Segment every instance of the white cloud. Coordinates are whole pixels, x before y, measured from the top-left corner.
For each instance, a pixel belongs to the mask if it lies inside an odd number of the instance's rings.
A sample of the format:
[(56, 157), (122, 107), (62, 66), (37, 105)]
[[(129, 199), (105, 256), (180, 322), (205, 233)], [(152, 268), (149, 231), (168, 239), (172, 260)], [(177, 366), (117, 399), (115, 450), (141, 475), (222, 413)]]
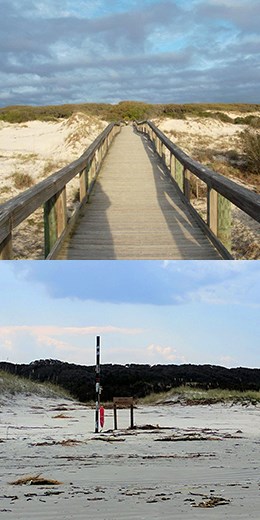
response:
[(24, 325), (20, 326), (4, 326), (0, 327), (0, 337), (3, 336), (12, 335), (21, 332), (28, 332), (34, 335), (53, 335), (55, 336), (66, 335), (80, 336), (85, 335), (98, 335), (103, 333), (114, 334), (133, 335), (141, 333), (143, 329), (133, 328), (124, 328), (112, 326), (111, 325), (105, 326), (74, 327), (42, 326), (31, 326)]
[(155, 361), (156, 362), (160, 363), (160, 360), (166, 361), (172, 363), (184, 363), (186, 362), (186, 358), (178, 353), (177, 350), (171, 347), (152, 344), (150, 344), (146, 349), (149, 357), (150, 354)]

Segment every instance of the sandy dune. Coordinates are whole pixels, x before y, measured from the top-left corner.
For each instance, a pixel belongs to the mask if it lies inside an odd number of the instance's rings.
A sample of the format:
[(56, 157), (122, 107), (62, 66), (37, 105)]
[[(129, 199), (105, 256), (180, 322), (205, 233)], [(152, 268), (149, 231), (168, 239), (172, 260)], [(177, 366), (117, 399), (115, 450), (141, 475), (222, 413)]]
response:
[(49, 122), (33, 121), (21, 124), (11, 124), (0, 122), (0, 203), (16, 195), (23, 190), (15, 187), (14, 179), (15, 173), (28, 174), (32, 177), (32, 183), (36, 183), (67, 164), (78, 158), (105, 127), (108, 124), (95, 118), (89, 117), (83, 114), (76, 114), (67, 120), (63, 120), (60, 122)]
[[(135, 424), (139, 427), (131, 431), (125, 429), (129, 423), (129, 411), (118, 410), (119, 431), (113, 432), (112, 409), (106, 412), (105, 432), (94, 435), (94, 411), (76, 403), (31, 397), (24, 398), (20, 397), (6, 403), (2, 408), (0, 417), (1, 483), (1, 518), (20, 520), (31, 518), (68, 519), (94, 518), (99, 520), (134, 519), (183, 519), (210, 518), (214, 520), (225, 518), (258, 520), (260, 507), (259, 486), (259, 408), (226, 405), (202, 406), (179, 406), (141, 407), (135, 410)], [(9, 483), (28, 475), (32, 476), (40, 475), (45, 478), (60, 481), (58, 485), (17, 485)], [(141, 425), (150, 425), (161, 426), (156, 429), (142, 429)]]

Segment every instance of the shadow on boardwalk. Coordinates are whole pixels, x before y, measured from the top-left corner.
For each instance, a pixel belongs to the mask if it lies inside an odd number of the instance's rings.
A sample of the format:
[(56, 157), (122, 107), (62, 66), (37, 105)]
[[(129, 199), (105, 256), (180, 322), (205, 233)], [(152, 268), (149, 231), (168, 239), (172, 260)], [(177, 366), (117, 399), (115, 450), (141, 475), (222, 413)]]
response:
[[(197, 226), (194, 226), (194, 218), (189, 212), (187, 205), (180, 198), (178, 191), (170, 177), (169, 172), (156, 152), (153, 145), (148, 137), (141, 135), (143, 145), (151, 164), (155, 186), (156, 186), (158, 204), (166, 224), (174, 242), (176, 248), (179, 252), (182, 258), (197, 258), (201, 259), (205, 253), (205, 246), (212, 247), (212, 258), (214, 259), (219, 257), (218, 253), (208, 239)], [(140, 136), (139, 132), (135, 132)]]
[(102, 188), (100, 180), (97, 180), (94, 188), (92, 192), (88, 203), (83, 207), (77, 223), (71, 235), (67, 240), (59, 256), (59, 259), (87, 259), (91, 260), (106, 259), (115, 259), (115, 254), (113, 238), (107, 216), (107, 212), (111, 204), (108, 196)]

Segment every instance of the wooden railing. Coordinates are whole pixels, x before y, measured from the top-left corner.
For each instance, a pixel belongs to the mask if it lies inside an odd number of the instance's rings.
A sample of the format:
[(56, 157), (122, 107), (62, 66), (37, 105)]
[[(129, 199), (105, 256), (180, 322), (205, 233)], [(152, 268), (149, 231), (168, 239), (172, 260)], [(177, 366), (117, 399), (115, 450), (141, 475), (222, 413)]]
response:
[[(95, 181), (103, 160), (106, 155), (108, 150), (115, 135), (120, 132), (121, 128), (120, 124), (111, 123), (107, 127), (94, 141), (80, 158), (55, 173), (31, 188), (0, 206), (0, 259), (11, 259), (13, 255), (12, 250), (12, 238), (13, 230), (30, 215), (39, 208), (43, 206), (45, 258), (51, 258), (75, 222), (81, 208), (87, 199)], [(79, 173), (79, 195), (80, 203), (76, 210), (69, 219), (67, 215), (66, 185)]]
[[(150, 121), (143, 121), (141, 122), (135, 122), (135, 126), (138, 131), (148, 135), (153, 144), (156, 151), (163, 161), (166, 166), (182, 197), (189, 206), (190, 210), (193, 214), (202, 228), (214, 243), (224, 258), (232, 258), (230, 253), (231, 245), (231, 203), (243, 211), (259, 223), (260, 221), (260, 199), (259, 195), (204, 166), (191, 158), (177, 146)], [(191, 180), (192, 174), (206, 184), (207, 188), (207, 216), (205, 222), (202, 218), (190, 203), (191, 197)]]

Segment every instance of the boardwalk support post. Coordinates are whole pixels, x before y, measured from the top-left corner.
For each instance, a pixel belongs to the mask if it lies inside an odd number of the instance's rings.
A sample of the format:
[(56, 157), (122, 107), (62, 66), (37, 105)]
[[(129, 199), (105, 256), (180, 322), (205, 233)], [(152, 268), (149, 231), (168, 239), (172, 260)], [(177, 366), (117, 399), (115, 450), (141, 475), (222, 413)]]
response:
[(176, 169), (175, 173), (176, 177), (175, 178), (176, 182), (178, 185), (181, 191), (183, 192), (184, 176), (184, 168), (182, 164), (176, 159)]
[(45, 257), (47, 257), (54, 246), (57, 240), (62, 233), (66, 226), (67, 221), (66, 198), (66, 186), (63, 189), (59, 191), (44, 204), (44, 225), (45, 247)]
[(217, 235), (219, 239), (230, 252), (231, 248), (231, 225), (232, 221), (231, 210), (231, 203), (226, 198), (219, 194), (218, 195), (218, 235)]
[(228, 200), (213, 189), (208, 188), (207, 218), (208, 224), (211, 230), (220, 240), (229, 251), (231, 248), (231, 204)]
[(12, 259), (12, 234), (10, 233), (3, 241), (0, 245), (0, 260), (7, 260)]
[(171, 175), (175, 181), (176, 175), (176, 160), (174, 155), (172, 154), (170, 154), (170, 169)]
[(79, 189), (80, 197), (80, 203), (86, 197), (88, 189), (88, 175), (89, 167), (88, 165), (80, 174), (80, 191)]
[(183, 190), (184, 194), (188, 201), (190, 201), (190, 173), (185, 167), (184, 171), (183, 180), (184, 184), (183, 185)]

